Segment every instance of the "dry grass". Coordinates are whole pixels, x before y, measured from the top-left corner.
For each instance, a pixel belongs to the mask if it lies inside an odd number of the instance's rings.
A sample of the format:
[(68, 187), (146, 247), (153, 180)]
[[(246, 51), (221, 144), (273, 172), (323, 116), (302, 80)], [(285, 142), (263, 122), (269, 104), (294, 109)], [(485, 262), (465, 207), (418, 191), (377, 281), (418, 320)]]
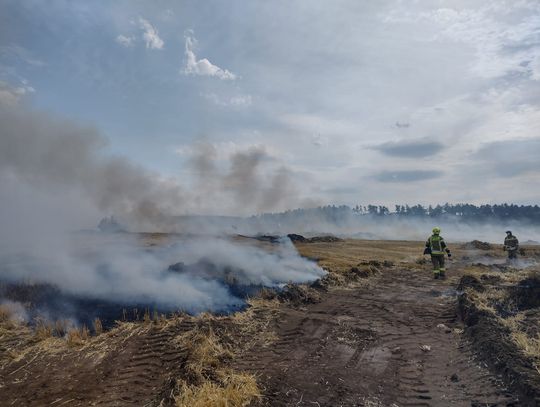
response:
[(94, 331), (96, 335), (101, 335), (99, 334), (103, 333), (103, 326), (101, 321), (99, 318), (95, 318), (93, 322)]
[(515, 345), (518, 350), (531, 360), (536, 369), (540, 372), (540, 334), (533, 336), (527, 333), (526, 312), (518, 312), (512, 316), (504, 317), (500, 316), (495, 307), (499, 304), (505, 303), (507, 308), (512, 302), (507, 287), (514, 286), (521, 281), (527, 278), (538, 278), (539, 270), (514, 270), (511, 272), (502, 273), (499, 271), (488, 271), (483, 267), (477, 267), (473, 266), (467, 268), (467, 274), (473, 275), (479, 279), (483, 278), (496, 276), (500, 280), (494, 285), (484, 284), (484, 291), (480, 292), (470, 288), (466, 290), (466, 293), (478, 309), (488, 312), (496, 318), (500, 324), (508, 329), (509, 333), (509, 338)]
[[(209, 406), (240, 407), (249, 405), (253, 400), (261, 396), (254, 376), (244, 373), (233, 371), (225, 366), (232, 359), (234, 355), (230, 348), (222, 343), (211, 327), (208, 325), (203, 327), (199, 327), (182, 335), (178, 339), (178, 344), (187, 352), (186, 371), (186, 377), (189, 378), (189, 382), (183, 379), (178, 381), (176, 390), (175, 401), (177, 407), (204, 407)], [(202, 316), (203, 320), (209, 316)]]
[(251, 375), (242, 373), (236, 373), (230, 370), (219, 372), (220, 379), (216, 382), (207, 381), (199, 385), (190, 385), (183, 381), (179, 381), (177, 390), (178, 394), (175, 398), (175, 403), (177, 407), (241, 407), (249, 405), (253, 400), (261, 397), (255, 378)]
[(525, 315), (522, 311), (513, 316), (505, 318), (500, 318), (500, 322), (512, 332), (516, 332), (521, 330), (525, 319)]
[(249, 306), (245, 311), (241, 312), (235, 313), (231, 318), (236, 327), (236, 331), (244, 341), (241, 349), (236, 349), (236, 353), (240, 353), (244, 351), (255, 347), (266, 348), (275, 342), (278, 338), (277, 334), (270, 324), (276, 320), (281, 304), (278, 299), (267, 300), (260, 298), (252, 298), (247, 300)]
[(69, 321), (65, 320), (57, 320), (54, 324), (54, 329), (56, 336), (60, 337), (64, 337), (67, 333), (70, 328), (71, 325)]
[(36, 321), (35, 330), (35, 337), (39, 340), (44, 340), (53, 336), (54, 332), (54, 326), (51, 322), (44, 320), (40, 319)]
[(497, 316), (497, 312), (495, 306), (498, 303), (502, 303), (508, 299), (508, 294), (506, 290), (500, 289), (488, 289), (484, 291), (480, 292), (474, 290), (474, 289), (469, 288), (465, 290), (469, 298), (474, 302), (478, 309), (485, 311)]
[(199, 380), (208, 378), (219, 368), (223, 365), (225, 361), (232, 359), (233, 355), (232, 351), (222, 344), (211, 328), (202, 329), (198, 328), (188, 332), (179, 339), (182, 347), (188, 354), (188, 359), (186, 367), (190, 375)]
[(318, 261), (319, 265), (328, 270), (338, 273), (346, 272), (363, 261), (368, 261), (373, 259), (384, 260), (395, 262), (408, 262), (417, 257), (422, 253), (424, 243), (420, 242), (396, 241), (377, 241), (349, 239), (342, 241), (329, 243), (325, 242), (317, 243), (296, 243), (295, 246), (301, 255)]
[(464, 274), (468, 275), (472, 275), (478, 279), (489, 277), (495, 277), (500, 278), (500, 285), (507, 285), (516, 284), (524, 279), (531, 277), (538, 276), (538, 270), (532, 270), (528, 269), (516, 270), (514, 269), (510, 272), (502, 272), (499, 270), (495, 270), (487, 266), (482, 266), (474, 265), (472, 266), (468, 266), (464, 268)]
[(1, 305), (0, 306), (0, 322), (7, 322), (11, 320), (11, 311), (8, 306), (7, 306), (3, 304)]
[(144, 323), (151, 323), (152, 321), (150, 311), (148, 308), (146, 308), (144, 313), (143, 318)]
[(80, 346), (90, 337), (90, 333), (88, 328), (84, 324), (81, 328), (73, 328), (68, 330), (66, 338), (68, 346)]
[(523, 353), (530, 357), (535, 359), (540, 363), (540, 334), (538, 334), (536, 338), (529, 336), (526, 333), (518, 331), (520, 332), (512, 332), (511, 337), (514, 342)]

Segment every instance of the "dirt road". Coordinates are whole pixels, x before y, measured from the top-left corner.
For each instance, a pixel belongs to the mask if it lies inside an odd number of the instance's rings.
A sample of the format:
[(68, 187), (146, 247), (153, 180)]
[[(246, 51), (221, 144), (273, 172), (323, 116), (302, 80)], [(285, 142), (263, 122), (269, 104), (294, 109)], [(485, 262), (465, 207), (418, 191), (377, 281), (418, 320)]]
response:
[(457, 272), (445, 281), (433, 280), (427, 271), (401, 270), (397, 268), (388, 270), (359, 288), (333, 290), (324, 295), (320, 303), (307, 305), (299, 309), (285, 308), (275, 326), (279, 339), (275, 344), (265, 349), (253, 349), (237, 361), (237, 368), (258, 374), (260, 383), (266, 396), (265, 404), (274, 406), (518, 406), (517, 397), (506, 390), (500, 381), (476, 360), (469, 344), (462, 334), (462, 326), (456, 315), (456, 296)]

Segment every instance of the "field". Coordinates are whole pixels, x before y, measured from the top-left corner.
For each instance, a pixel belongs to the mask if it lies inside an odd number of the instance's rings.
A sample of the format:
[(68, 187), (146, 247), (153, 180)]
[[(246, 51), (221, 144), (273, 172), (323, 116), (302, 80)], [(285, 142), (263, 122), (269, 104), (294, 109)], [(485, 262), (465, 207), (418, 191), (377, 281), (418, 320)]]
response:
[[(18, 322), (13, 308), (0, 306), (0, 405), (17, 406), (265, 406), (532, 406), (540, 404), (540, 267), (540, 247), (526, 247), (521, 263), (506, 266), (502, 247), (476, 244), (451, 244), (454, 260), (449, 262), (447, 280), (433, 280), (429, 260), (422, 256), (423, 242), (350, 240), (295, 243), (302, 256), (315, 260), (330, 273), (311, 285), (287, 286), (283, 291), (263, 290), (250, 300), (246, 310), (229, 315), (166, 315), (142, 310), (136, 321), (118, 321), (112, 329), (104, 329), (98, 320), (87, 328), (43, 321), (33, 326)], [(141, 236), (145, 244), (158, 245), (171, 237), (159, 235)], [(256, 242), (272, 250), (271, 242)]]

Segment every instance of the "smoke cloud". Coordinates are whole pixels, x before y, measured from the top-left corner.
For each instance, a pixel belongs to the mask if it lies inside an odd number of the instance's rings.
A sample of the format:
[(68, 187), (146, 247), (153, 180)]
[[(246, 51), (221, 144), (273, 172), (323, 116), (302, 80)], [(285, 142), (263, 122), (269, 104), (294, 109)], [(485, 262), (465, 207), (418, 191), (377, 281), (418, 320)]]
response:
[(138, 227), (153, 225), (164, 226), (163, 216), (174, 213), (175, 209), (181, 207), (184, 199), (181, 187), (172, 181), (163, 179), (120, 157), (112, 157), (104, 154), (105, 140), (95, 129), (81, 126), (70, 121), (55, 119), (46, 114), (18, 107), (8, 108), (0, 108), (0, 176), (10, 177), (40, 190), (46, 190), (52, 195), (79, 194), (81, 200), (92, 202), (100, 210), (121, 214), (132, 224)]
[[(251, 213), (289, 208), (302, 202), (298, 192), (298, 188), (293, 182), (291, 172), (284, 166), (279, 164), (275, 158), (262, 146), (252, 146), (244, 150), (233, 151), (228, 158), (228, 168), (224, 168), (220, 160), (218, 148), (210, 143), (198, 143), (191, 152), (191, 163), (196, 175), (195, 189), (197, 190), (197, 200), (200, 206), (205, 212), (223, 214), (233, 207), (250, 208)], [(215, 202), (219, 202), (221, 207), (215, 208)]]
[[(283, 242), (271, 251), (212, 236), (224, 230), (211, 227), (212, 222), (196, 231), (200, 237), (191, 237), (162, 247), (146, 248), (129, 233), (111, 234), (92, 232), (72, 232), (84, 226), (94, 228), (100, 216), (114, 214), (133, 231), (154, 231), (185, 232), (176, 215), (196, 210), (268, 209), (283, 201), (291, 191), (287, 170), (277, 165), (263, 147), (232, 153), (226, 170), (210, 148), (198, 146), (191, 162), (198, 175), (193, 185), (183, 186), (175, 179), (166, 179), (139, 166), (122, 157), (106, 154), (106, 141), (96, 129), (29, 109), (22, 105), (4, 104), (0, 109), (0, 197), (2, 204), (0, 211), (0, 276), (3, 281), (41, 283), (52, 285), (68, 295), (126, 304), (155, 304), (166, 309), (179, 309), (193, 312), (229, 310), (243, 304), (244, 300), (231, 291), (230, 278), (238, 285), (277, 286), (284, 283), (313, 281), (325, 273), (316, 264), (300, 257), (290, 242)], [(167, 266), (181, 262), (190, 267), (180, 272), (169, 271)]]
[[(232, 294), (225, 278), (234, 279), (235, 284), (246, 286), (252, 285), (274, 287), (290, 281), (300, 283), (312, 281), (325, 273), (316, 264), (300, 257), (290, 242), (283, 242), (271, 252), (250, 245), (240, 244), (217, 238), (184, 240), (159, 248), (145, 249), (128, 234), (77, 233), (71, 235), (71, 243), (66, 247), (60, 247), (50, 257), (6, 256), (2, 258), (2, 275), (4, 280), (52, 284), (63, 292), (83, 297), (100, 299), (122, 304), (137, 303), (156, 304), (161, 307), (196, 312), (207, 310), (218, 311), (228, 310), (243, 304), (244, 300)], [(175, 272), (168, 269), (170, 265), (180, 262), (192, 267), (187, 272)]]

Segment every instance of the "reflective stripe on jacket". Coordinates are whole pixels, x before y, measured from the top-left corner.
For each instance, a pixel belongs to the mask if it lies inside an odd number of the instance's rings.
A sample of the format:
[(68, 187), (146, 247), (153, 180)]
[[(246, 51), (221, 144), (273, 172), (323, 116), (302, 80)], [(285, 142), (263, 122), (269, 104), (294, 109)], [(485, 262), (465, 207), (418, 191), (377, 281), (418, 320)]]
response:
[(446, 249), (447, 252), (448, 250), (446, 244), (443, 238), (439, 235), (433, 235), (428, 238), (428, 239), (426, 243), (426, 247), (430, 247), (432, 256), (433, 255), (444, 255)]

